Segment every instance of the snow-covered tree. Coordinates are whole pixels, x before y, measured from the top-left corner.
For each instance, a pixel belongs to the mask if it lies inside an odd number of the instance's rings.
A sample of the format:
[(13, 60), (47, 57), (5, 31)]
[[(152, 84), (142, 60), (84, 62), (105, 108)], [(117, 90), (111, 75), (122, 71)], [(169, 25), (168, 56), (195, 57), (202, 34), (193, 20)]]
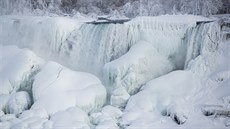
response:
[(150, 16), (164, 14), (171, 14), (176, 13), (202, 15), (207, 16), (212, 14), (216, 14), (222, 7), (222, 0), (0, 0), (0, 14), (7, 14), (20, 13), (25, 14), (37, 12), (38, 10), (45, 13), (52, 13), (57, 14), (68, 13), (72, 13), (73, 11), (82, 13), (87, 14), (96, 14), (100, 15), (105, 14), (119, 14), (124, 15), (130, 17), (134, 17), (138, 15), (143, 15)]

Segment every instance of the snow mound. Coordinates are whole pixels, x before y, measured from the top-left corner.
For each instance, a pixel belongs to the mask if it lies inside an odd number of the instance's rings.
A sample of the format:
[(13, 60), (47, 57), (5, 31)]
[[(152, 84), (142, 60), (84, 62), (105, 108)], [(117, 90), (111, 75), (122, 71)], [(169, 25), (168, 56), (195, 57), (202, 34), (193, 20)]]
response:
[(125, 107), (127, 102), (130, 97), (130, 96), (127, 92), (124, 87), (119, 87), (115, 89), (112, 93), (110, 97), (110, 104), (117, 107)]
[(89, 125), (89, 121), (88, 116), (85, 112), (80, 109), (75, 107), (70, 107), (72, 108), (68, 108), (66, 111), (62, 111), (58, 112), (51, 116), (50, 121), (52, 121), (53, 122), (52, 127), (53, 129), (60, 128), (68, 128), (85, 129), (90, 129)]
[(49, 113), (47, 114), (53, 114), (59, 111), (67, 110), (67, 108), (76, 106), (87, 112), (91, 111), (96, 110), (104, 105), (106, 98), (106, 91), (104, 87), (101, 83), (99, 79), (91, 74), (79, 72), (75, 72), (58, 64), (54, 62), (48, 62), (36, 76), (34, 81), (33, 88), (33, 97), (35, 102), (32, 107), (32, 109), (36, 109), (43, 108)]
[(49, 117), (45, 109), (29, 109), (31, 110), (27, 110), (22, 113), (19, 117), (19, 119), (24, 120), (34, 117), (43, 118), (44, 119), (48, 119)]
[[(108, 89), (113, 89), (111, 90), (117, 89), (120, 87), (124, 87), (127, 92), (127, 93), (132, 94), (136, 93), (142, 85), (146, 83), (148, 81), (156, 77), (158, 77), (169, 72), (173, 70), (174, 68), (173, 64), (165, 57), (160, 55), (154, 47), (150, 44), (146, 42), (140, 42), (131, 47), (131, 48), (128, 53), (119, 58), (118, 59), (108, 63), (104, 66), (104, 75), (106, 82), (107, 80)], [(119, 101), (119, 100), (115, 100), (115, 93), (114, 95), (112, 92), (113, 96), (112, 102), (117, 101), (119, 102), (114, 102), (116, 103), (120, 102)], [(122, 98), (120, 99), (122, 102)]]
[[(195, 90), (197, 86), (195, 79), (191, 72), (187, 71), (175, 71), (161, 77), (154, 79), (146, 84), (147, 85), (144, 85), (140, 92), (139, 92), (135, 95), (132, 96), (129, 100), (125, 109), (127, 111), (143, 111), (148, 112), (152, 111), (157, 110), (161, 112), (167, 109), (170, 105), (185, 101), (192, 97), (193, 96), (190, 96)], [(169, 81), (164, 81), (167, 80)]]
[(119, 123), (118, 121), (119, 119), (122, 115), (122, 113), (120, 109), (112, 106), (110, 105), (106, 105), (108, 106), (103, 107), (101, 111), (101, 112), (94, 113), (90, 114), (91, 121), (93, 125), (94, 125), (96, 129), (119, 129), (118, 123)]
[[(21, 50), (13, 46), (1, 46), (2, 51), (5, 54), (1, 54), (0, 59), (1, 57), (0, 68), (0, 75), (1, 89), (0, 94), (9, 94), (13, 92), (22, 91), (32, 92), (31, 91), (31, 87), (33, 79), (34, 73), (35, 75), (40, 68), (43, 63), (43, 60), (34, 54), (34, 53), (27, 49), (21, 49)], [(10, 52), (13, 51), (12, 53)]]

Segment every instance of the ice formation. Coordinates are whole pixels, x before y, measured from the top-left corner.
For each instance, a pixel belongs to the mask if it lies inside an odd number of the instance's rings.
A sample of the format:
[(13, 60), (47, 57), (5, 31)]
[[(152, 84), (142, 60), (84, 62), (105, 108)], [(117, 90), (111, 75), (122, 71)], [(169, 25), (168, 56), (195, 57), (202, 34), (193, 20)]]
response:
[[(181, 22), (176, 17), (171, 21), (167, 23), (167, 18), (170, 18), (165, 16), (160, 16), (162, 17), (150, 18), (147, 17), (134, 19), (133, 23), (130, 23), (134, 26), (137, 26), (138, 30), (137, 33), (139, 37), (135, 40), (139, 41), (134, 45), (131, 48), (126, 54), (119, 58), (104, 65), (104, 74), (105, 80), (109, 90), (116, 92), (116, 89), (121, 89), (118, 87), (124, 87), (127, 93), (131, 95), (136, 93), (141, 87), (143, 85), (150, 80), (170, 72), (176, 69), (181, 69), (183, 68), (187, 58), (186, 59), (187, 47), (188, 43), (186, 40), (186, 34), (187, 29), (192, 28), (196, 26), (196, 22), (200, 20), (208, 21), (207, 19), (198, 17), (196, 20), (190, 20)], [(122, 108), (125, 102), (124, 97), (118, 97), (125, 95), (121, 95), (123, 92), (115, 96), (112, 92), (111, 102), (117, 101), (112, 104)], [(192, 18), (191, 16), (186, 18)]]
[[(46, 17), (0, 16), (0, 79), (1, 83), (0, 100), (0, 128), (8, 129), (29, 128), (94, 128), (98, 129), (111, 128), (150, 128), (154, 127), (169, 128), (193, 128), (198, 127), (229, 128), (229, 118), (218, 115), (214, 118), (204, 116), (211, 114), (209, 109), (203, 108), (203, 105), (218, 105), (223, 109), (228, 110), (230, 105), (230, 90), (229, 86), (230, 72), (229, 66), (230, 48), (228, 35), (222, 31), (218, 19), (210, 19), (196, 16), (184, 15), (167, 15), (155, 17), (138, 17), (123, 24), (104, 24), (98, 25), (84, 24), (82, 20), (65, 17)], [(46, 61), (37, 56), (33, 52), (45, 59)], [(85, 74), (82, 70), (90, 72)], [(22, 48), (11, 46), (12, 44)], [(97, 77), (89, 73), (99, 75)]]
[(59, 111), (66, 110), (67, 108), (76, 106), (87, 112), (95, 110), (102, 107), (106, 100), (106, 92), (105, 87), (100, 83), (102, 82), (93, 75), (87, 73), (75, 72), (69, 69), (54, 62), (48, 62), (36, 76), (33, 85), (33, 90), (32, 88), (33, 93), (34, 103), (31, 108), (34, 109), (44, 108), (49, 114), (53, 114)]
[(62, 44), (74, 29), (76, 29), (80, 27), (83, 21), (74, 19), (62, 17), (42, 17), (24, 16), (18, 17), (20, 16), (1, 16), (0, 19), (0, 43), (3, 44), (7, 45), (11, 44), (12, 45), (16, 45), (20, 47), (25, 47), (30, 49), (38, 55), (47, 60), (51, 59), (56, 61), (60, 60), (59, 55)]
[[(197, 112), (202, 104), (207, 104), (218, 105), (217, 99), (222, 99), (226, 102), (225, 107), (229, 105), (229, 99), (225, 98), (229, 96), (229, 82), (227, 78), (229, 78), (229, 67), (223, 64), (229, 64), (229, 53), (225, 50), (229, 49), (229, 45), (227, 45), (227, 42), (220, 42), (221, 38), (221, 32), (217, 22), (213, 22), (195, 26), (187, 31), (188, 38), (187, 57), (186, 61), (191, 61), (185, 65), (186, 70), (182, 71), (176, 71), (148, 82), (145, 86), (143, 86), (140, 92), (130, 98), (127, 105), (125, 109), (125, 115), (123, 115), (123, 121), (131, 127), (137, 127), (141, 126), (146, 122), (153, 120), (155, 118), (148, 118), (148, 115), (142, 115), (147, 112), (150, 114), (154, 114), (158, 113), (164, 116), (169, 116), (175, 121), (179, 124), (183, 124), (188, 119), (194, 121), (197, 125), (201, 126), (202, 124), (197, 121), (195, 122), (197, 118), (204, 123), (206, 122)], [(159, 126), (167, 128), (173, 126), (169, 124), (165, 126), (160, 124), (155, 120), (156, 122), (143, 127), (149, 128), (147, 127)], [(216, 128), (220, 127), (225, 129), (224, 125), (213, 125), (213, 123), (210, 127)], [(137, 124), (136, 121), (140, 121), (142, 119), (146, 119), (141, 123)], [(214, 79), (209, 80), (210, 76), (215, 76)], [(162, 118), (162, 116), (158, 116), (158, 118)], [(216, 71), (223, 71), (219, 72)]]
[(90, 116), (92, 123), (96, 129), (119, 129), (119, 125), (117, 124), (119, 119), (122, 115), (123, 114), (120, 109), (109, 105), (108, 105), (104, 107), (103, 107), (101, 111), (102, 112), (92, 113)]
[(11, 95), (6, 105), (6, 113), (11, 114), (18, 114), (23, 112), (24, 111), (29, 109), (32, 103), (32, 101), (28, 93), (24, 91), (20, 91), (22, 92), (18, 92)]
[[(39, 57), (35, 55), (32, 51), (25, 49), (21, 51), (13, 46), (9, 46), (5, 47), (1, 46), (1, 52), (3, 52), (0, 57), (2, 61), (1, 60), (0, 69), (0, 75), (1, 89), (0, 94), (8, 94), (19, 91), (31, 91), (32, 80), (34, 75), (40, 68), (43, 63), (43, 60)], [(10, 52), (13, 51), (12, 53)]]

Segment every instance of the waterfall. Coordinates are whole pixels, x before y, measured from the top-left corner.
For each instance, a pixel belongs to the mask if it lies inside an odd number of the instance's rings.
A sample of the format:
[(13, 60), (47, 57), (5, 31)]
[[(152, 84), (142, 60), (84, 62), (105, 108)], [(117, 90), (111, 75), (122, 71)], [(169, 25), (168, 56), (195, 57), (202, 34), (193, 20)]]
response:
[(179, 22), (171, 23), (171, 21), (158, 20), (157, 18), (145, 17), (140, 17), (133, 20), (124, 24), (101, 24), (97, 25), (91, 24), (84, 24), (78, 29), (74, 30), (71, 34), (61, 46), (61, 55), (70, 59), (70, 64), (74, 67), (84, 71), (96, 73), (101, 71), (101, 68), (107, 63), (118, 58), (123, 55), (128, 51), (130, 47), (140, 41), (144, 41), (148, 42), (154, 46), (160, 54), (165, 56), (174, 63), (177, 69), (182, 69), (184, 60), (185, 58), (185, 49), (186, 45), (184, 44), (183, 39), (185, 32), (189, 25), (187, 22)]
[(63, 44), (61, 51), (62, 55), (64, 54), (68, 56), (71, 60), (71, 64), (78, 68), (79, 69), (90, 72), (96, 73), (104, 64), (116, 59), (127, 52), (131, 46), (131, 45), (137, 41), (134, 40), (136, 40), (132, 33), (130, 29), (130, 26), (126, 24), (101, 24), (97, 25), (89, 24), (83, 24), (80, 29), (73, 31)]
[(185, 37), (185, 41), (187, 44), (187, 51), (186, 58), (184, 66), (184, 69), (188, 68), (189, 62), (197, 57), (202, 54), (204, 55), (214, 51), (218, 49), (218, 44), (220, 37), (220, 28), (218, 24), (220, 23), (216, 22), (212, 22), (210, 23), (202, 23), (195, 26), (189, 28), (186, 33)]
[[(187, 41), (191, 45), (192, 40), (188, 41), (190, 35), (188, 29), (196, 23), (196, 21), (203, 20), (207, 20), (207, 18), (187, 15), (162, 15), (164, 16), (152, 17), (138, 17), (130, 21), (123, 24), (102, 24), (96, 25), (83, 23), (85, 22), (78, 19), (59, 17), (37, 17), (19, 16), (21, 17), (13, 16), (0, 16), (0, 44), (15, 44), (20, 47), (24, 47), (32, 49), (36, 54), (48, 60), (54, 60), (73, 69), (80, 71), (85, 71), (96, 74), (101, 74), (101, 70), (104, 65), (105, 64), (119, 58), (123, 55), (135, 44), (140, 41), (144, 41), (150, 43), (157, 51), (161, 55), (167, 58), (174, 64), (175, 69), (183, 69), (186, 56)], [(201, 27), (190, 29), (192, 33), (196, 33), (192, 31), (200, 31)], [(187, 54), (187, 63), (191, 57)]]

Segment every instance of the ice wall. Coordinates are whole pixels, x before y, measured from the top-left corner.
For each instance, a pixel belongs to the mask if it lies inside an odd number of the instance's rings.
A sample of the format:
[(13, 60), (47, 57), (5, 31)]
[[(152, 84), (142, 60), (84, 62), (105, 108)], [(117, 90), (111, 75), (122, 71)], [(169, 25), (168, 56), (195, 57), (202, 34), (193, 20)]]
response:
[(80, 29), (75, 30), (71, 34), (63, 44), (61, 51), (62, 55), (66, 56), (71, 59), (71, 64), (78, 68), (79, 69), (90, 72), (97, 73), (100, 71), (104, 64), (116, 59), (127, 52), (133, 43), (134, 44), (136, 41), (137, 35), (137, 31), (132, 31), (133, 28), (128, 24), (101, 24), (97, 25), (91, 24), (83, 24)]
[(0, 17), (0, 44), (15, 44), (21, 47), (26, 47), (31, 49), (38, 55), (48, 60), (51, 59), (69, 67), (81, 71), (85, 71), (96, 74), (101, 74), (101, 68), (107, 63), (124, 55), (130, 48), (133, 45), (140, 41), (144, 41), (152, 44), (159, 54), (165, 56), (175, 65), (175, 69), (183, 69), (187, 44), (184, 42), (186, 30), (197, 21), (203, 21), (208, 19), (202, 17), (186, 15), (163, 15), (165, 16), (151, 17), (138, 17), (124, 24), (102, 24), (98, 25), (88, 24), (83, 24), (83, 20), (64, 17), (49, 17), (3, 16)]
[(83, 23), (79, 20), (62, 17), (43, 17), (21, 16), (1, 16), (0, 19), (0, 44), (9, 45), (9, 44), (13, 44), (18, 46), (32, 49), (35, 53), (44, 58), (47, 59), (53, 58), (58, 55), (61, 44), (65, 41), (68, 36), (74, 29), (79, 28), (79, 26)]
[(101, 69), (105, 64), (114, 60), (120, 57), (126, 53), (133, 45), (140, 41), (150, 42), (160, 55), (165, 56), (174, 63), (176, 69), (183, 69), (186, 52), (186, 44), (184, 41), (184, 37), (187, 29), (193, 25), (194, 25), (196, 21), (207, 20), (206, 18), (201, 17), (184, 15), (178, 16), (166, 16), (152, 17), (139, 17), (134, 19), (129, 22), (122, 24), (101, 24), (97, 25), (89, 24), (84, 24), (78, 29), (74, 30), (71, 34), (63, 44), (61, 48), (62, 55), (68, 56), (71, 60), (70, 64), (71, 64), (80, 69), (86, 71), (100, 74)]
[(195, 26), (189, 28), (186, 33), (185, 38), (185, 42), (187, 45), (187, 50), (186, 58), (184, 66), (185, 69), (188, 68), (189, 63), (190, 61), (195, 59), (198, 56), (202, 54), (206, 54), (210, 52), (212, 52), (218, 49), (218, 42), (220, 42), (220, 27), (219, 22), (217, 22), (213, 21), (213, 22), (206, 23), (202, 23)]

